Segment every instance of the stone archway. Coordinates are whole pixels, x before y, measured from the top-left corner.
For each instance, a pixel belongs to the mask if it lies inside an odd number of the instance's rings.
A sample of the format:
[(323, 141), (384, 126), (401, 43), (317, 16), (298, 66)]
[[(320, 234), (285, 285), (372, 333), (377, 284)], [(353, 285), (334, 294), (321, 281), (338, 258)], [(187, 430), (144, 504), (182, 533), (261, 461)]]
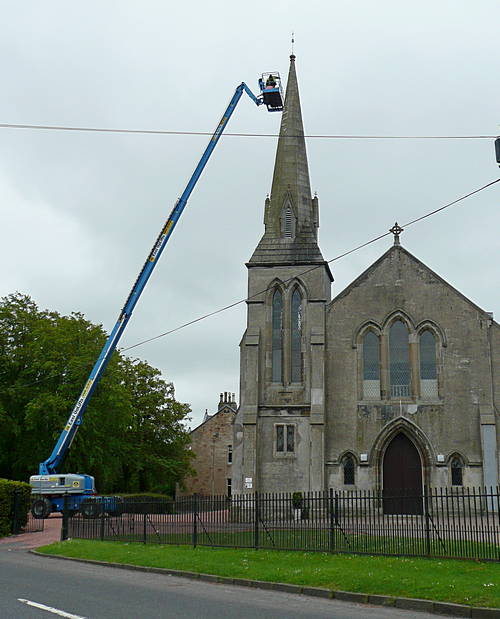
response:
[(383, 455), (382, 470), (383, 500), (383, 509), (385, 514), (423, 514), (423, 504), (422, 461), (418, 449), (405, 433), (399, 431), (388, 444)]

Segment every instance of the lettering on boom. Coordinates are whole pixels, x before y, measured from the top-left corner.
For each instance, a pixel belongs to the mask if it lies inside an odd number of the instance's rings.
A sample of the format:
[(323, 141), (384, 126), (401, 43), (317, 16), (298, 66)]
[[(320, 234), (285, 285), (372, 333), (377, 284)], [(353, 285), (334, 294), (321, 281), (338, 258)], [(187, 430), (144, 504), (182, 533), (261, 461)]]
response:
[(218, 127), (215, 132), (212, 138), (212, 141), (216, 141), (220, 135), (222, 131), (224, 126), (228, 119), (225, 115), (221, 120)]
[(65, 427), (65, 431), (70, 431), (70, 430), (74, 424), (77, 417), (82, 407), (86, 397), (94, 381), (91, 379), (87, 381), (87, 382), (75, 406)]
[(173, 221), (169, 220), (166, 225), (161, 235), (150, 256), (149, 261), (154, 262), (163, 243), (170, 230), (173, 225)]

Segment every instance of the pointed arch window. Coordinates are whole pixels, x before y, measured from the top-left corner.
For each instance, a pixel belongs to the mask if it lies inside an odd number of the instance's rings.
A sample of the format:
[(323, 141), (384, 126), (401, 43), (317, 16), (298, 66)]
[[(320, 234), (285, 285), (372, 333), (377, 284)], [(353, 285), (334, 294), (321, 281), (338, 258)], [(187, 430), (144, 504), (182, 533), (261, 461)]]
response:
[(454, 456), (451, 461), (451, 480), (452, 486), (463, 486), (463, 462), (458, 456)]
[(342, 459), (343, 479), (343, 485), (355, 485), (355, 462), (353, 456), (348, 454)]
[(422, 399), (433, 399), (438, 397), (437, 366), (436, 361), (436, 338), (430, 330), (426, 330), (421, 333), (419, 341), (420, 365), (420, 392)]
[(409, 356), (409, 343), (408, 330), (405, 324), (400, 320), (396, 320), (392, 325), (389, 332), (390, 386), (390, 390), (391, 398), (409, 397), (411, 394), (411, 370)]
[(299, 290), (296, 288), (292, 294), (291, 305), (291, 340), (290, 344), (291, 348), (291, 382), (297, 383), (302, 381), (302, 324), (303, 320), (302, 311), (302, 296)]
[(280, 290), (276, 289), (273, 295), (272, 302), (272, 382), (283, 382), (283, 297)]
[(380, 399), (380, 350), (379, 337), (370, 329), (363, 338), (363, 399)]

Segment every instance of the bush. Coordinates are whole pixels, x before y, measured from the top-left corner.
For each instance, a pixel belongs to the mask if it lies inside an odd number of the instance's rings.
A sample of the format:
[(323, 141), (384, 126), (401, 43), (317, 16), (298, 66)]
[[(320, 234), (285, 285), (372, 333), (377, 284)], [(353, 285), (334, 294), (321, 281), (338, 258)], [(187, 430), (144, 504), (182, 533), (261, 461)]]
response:
[(172, 498), (166, 495), (150, 493), (139, 494), (121, 495), (123, 502), (121, 509), (123, 513), (144, 514), (169, 514), (173, 513), (173, 502)]
[[(14, 532), (14, 529), (19, 530), (26, 525), (28, 514), (31, 504), (31, 487), (28, 483), (2, 479), (0, 479), (0, 537), (8, 535)], [(14, 509), (16, 505), (16, 514), (14, 514)]]

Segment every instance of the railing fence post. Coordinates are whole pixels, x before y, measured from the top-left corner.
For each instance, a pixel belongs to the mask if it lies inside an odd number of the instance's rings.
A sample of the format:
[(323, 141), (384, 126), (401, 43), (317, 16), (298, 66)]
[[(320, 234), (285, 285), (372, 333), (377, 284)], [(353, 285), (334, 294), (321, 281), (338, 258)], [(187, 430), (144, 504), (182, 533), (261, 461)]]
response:
[(329, 523), (329, 551), (333, 553), (334, 547), (334, 497), (333, 488), (330, 488), (328, 498)]
[(62, 542), (68, 539), (69, 511), (68, 495), (69, 494), (65, 493), (63, 499), (62, 521), (61, 532), (61, 536), (60, 538)]
[(257, 550), (259, 546), (259, 510), (258, 493), (256, 490), (254, 493), (254, 546)]
[(104, 503), (101, 504), (100, 523), (100, 540), (104, 542), (105, 522), (104, 518), (105, 514), (105, 509)]
[(429, 507), (428, 486), (424, 485), (424, 500), (425, 522), (426, 546), (426, 553), (428, 556), (431, 554), (430, 533), (430, 522)]
[(198, 508), (198, 495), (195, 493), (193, 496), (193, 521), (192, 540), (192, 544), (195, 549), (197, 545), (197, 530)]
[(147, 515), (146, 513), (147, 509), (147, 505), (148, 504), (144, 503), (142, 504), (143, 510), (143, 543), (146, 544), (147, 540)]

